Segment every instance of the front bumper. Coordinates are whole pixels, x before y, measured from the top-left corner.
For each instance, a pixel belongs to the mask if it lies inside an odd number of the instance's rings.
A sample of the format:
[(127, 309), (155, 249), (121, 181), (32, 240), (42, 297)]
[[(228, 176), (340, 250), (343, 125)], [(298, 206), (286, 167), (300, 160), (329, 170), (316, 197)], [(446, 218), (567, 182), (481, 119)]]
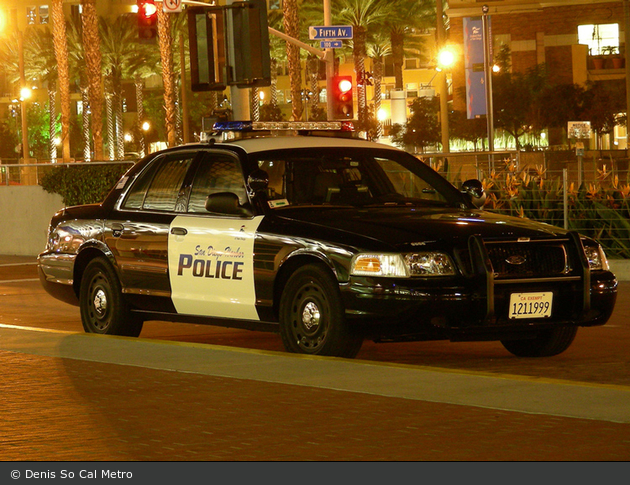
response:
[[(461, 276), (406, 279), (351, 277), (347, 284), (341, 284), (347, 317), (361, 317), (368, 333), (375, 335), (397, 335), (416, 336), (420, 339), (443, 338), (458, 340), (502, 339), (534, 330), (568, 325), (581, 326), (604, 325), (612, 314), (616, 300), (617, 280), (611, 271), (591, 271), (578, 234), (570, 232), (563, 241), (572, 258), (572, 265), (564, 272), (549, 275), (526, 276), (498, 274), (493, 268), (485, 241), (478, 236), (472, 236), (469, 240), (470, 268)], [(552, 293), (552, 310), (550, 316), (542, 318), (524, 318), (512, 319), (508, 316), (511, 295), (517, 293), (541, 293)]]

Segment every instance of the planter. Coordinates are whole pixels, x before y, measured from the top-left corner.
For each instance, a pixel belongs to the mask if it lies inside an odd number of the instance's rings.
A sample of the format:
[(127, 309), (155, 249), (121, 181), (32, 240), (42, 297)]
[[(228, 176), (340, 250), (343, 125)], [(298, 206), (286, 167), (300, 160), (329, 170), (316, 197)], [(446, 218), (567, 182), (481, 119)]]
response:
[(605, 59), (602, 57), (593, 57), (592, 60), (593, 64), (593, 68), (597, 70), (599, 69), (603, 69), (604, 67)]
[(611, 60), (613, 69), (619, 69), (623, 68), (624, 59), (621, 57), (613, 57)]

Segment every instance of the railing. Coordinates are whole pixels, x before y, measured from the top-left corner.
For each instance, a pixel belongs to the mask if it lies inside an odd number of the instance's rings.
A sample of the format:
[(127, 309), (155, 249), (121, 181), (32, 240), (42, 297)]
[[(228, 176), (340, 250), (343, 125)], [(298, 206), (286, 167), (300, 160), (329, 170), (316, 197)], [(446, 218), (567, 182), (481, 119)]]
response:
[(133, 164), (136, 160), (122, 160), (91, 162), (48, 163), (7, 163), (4, 159), (0, 165), (0, 186), (19, 185), (39, 185), (45, 173), (56, 167), (65, 166), (93, 166), (100, 165)]
[[(555, 152), (503, 152), (491, 154), (479, 153), (449, 154), (446, 161), (443, 154), (424, 155), (421, 159), (447, 177), (455, 185), (459, 187), (464, 180), (475, 178), (482, 180), (487, 193), (486, 209), (518, 217), (525, 217), (556, 226), (567, 228), (595, 238), (605, 247), (608, 255), (613, 257), (630, 258), (630, 172), (628, 168), (628, 159), (599, 156), (584, 157), (581, 163), (577, 160), (565, 160)], [(65, 164), (0, 164), (0, 185), (31, 185), (38, 184), (45, 172), (56, 166)], [(67, 165), (95, 165), (133, 163), (129, 161), (73, 163)]]
[(484, 209), (509, 215), (527, 218), (577, 231), (598, 240), (606, 248), (608, 256), (630, 258), (630, 175), (627, 158), (615, 157), (609, 152), (590, 152), (590, 156), (578, 159), (573, 152), (497, 152), (470, 154), (448, 154), (446, 161), (443, 154), (423, 156), (423, 160), (444, 175), (457, 186), (469, 178), (481, 179), (488, 196)]

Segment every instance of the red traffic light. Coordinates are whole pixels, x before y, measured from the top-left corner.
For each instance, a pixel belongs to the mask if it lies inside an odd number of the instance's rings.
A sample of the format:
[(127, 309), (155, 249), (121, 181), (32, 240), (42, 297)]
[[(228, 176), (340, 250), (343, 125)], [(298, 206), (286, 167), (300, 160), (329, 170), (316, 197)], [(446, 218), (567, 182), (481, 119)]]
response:
[(141, 40), (149, 40), (154, 39), (157, 35), (157, 7), (154, 0), (137, 0), (138, 14), (137, 13), (138, 27), (138, 35)]
[(350, 119), (354, 117), (353, 108), (353, 95), (352, 93), (353, 85), (351, 76), (335, 76), (333, 79), (333, 113), (335, 119)]

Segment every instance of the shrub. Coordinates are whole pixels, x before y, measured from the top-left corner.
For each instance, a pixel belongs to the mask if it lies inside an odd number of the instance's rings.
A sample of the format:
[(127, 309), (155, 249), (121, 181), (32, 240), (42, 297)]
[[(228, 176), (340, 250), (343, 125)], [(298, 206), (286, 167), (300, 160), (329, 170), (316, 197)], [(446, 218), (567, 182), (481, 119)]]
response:
[(63, 203), (67, 206), (96, 203), (101, 202), (120, 178), (129, 168), (129, 164), (117, 164), (90, 165), (82, 164), (57, 166), (53, 167), (42, 177), (40, 184), (46, 192), (60, 194), (63, 199)]

